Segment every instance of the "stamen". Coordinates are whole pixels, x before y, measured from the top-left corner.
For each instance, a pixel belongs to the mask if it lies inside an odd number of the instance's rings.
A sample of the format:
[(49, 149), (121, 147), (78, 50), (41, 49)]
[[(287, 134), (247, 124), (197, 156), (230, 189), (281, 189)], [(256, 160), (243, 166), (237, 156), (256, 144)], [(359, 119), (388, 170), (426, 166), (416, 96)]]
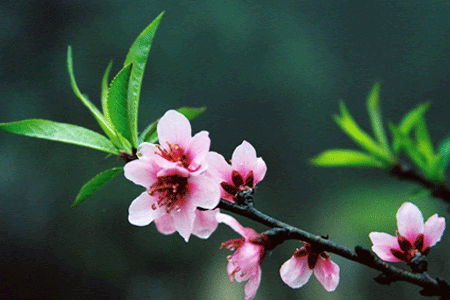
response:
[(187, 192), (187, 182), (188, 178), (177, 175), (171, 175), (167, 176), (162, 176), (157, 178), (157, 182), (149, 187), (148, 194), (152, 196), (158, 195), (158, 201), (151, 206), (154, 211), (157, 207), (161, 207), (166, 206), (166, 212), (169, 213), (175, 208), (178, 210), (180, 208), (178, 204), (179, 200), (183, 199)]

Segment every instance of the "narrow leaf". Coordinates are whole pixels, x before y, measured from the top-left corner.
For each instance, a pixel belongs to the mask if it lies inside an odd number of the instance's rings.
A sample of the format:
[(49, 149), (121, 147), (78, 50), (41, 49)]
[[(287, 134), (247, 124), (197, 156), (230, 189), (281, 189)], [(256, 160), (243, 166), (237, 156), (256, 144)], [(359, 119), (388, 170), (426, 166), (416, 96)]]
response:
[(147, 127), (142, 133), (139, 138), (139, 143), (145, 142), (154, 143), (158, 140), (157, 134), (156, 132), (157, 128), (158, 121), (156, 121), (147, 126)]
[(140, 34), (131, 47), (124, 63), (124, 67), (132, 63), (133, 67), (130, 78), (128, 92), (128, 108), (130, 119), (130, 123), (131, 141), (133, 146), (137, 148), (138, 141), (137, 124), (137, 120), (139, 101), (141, 87), (145, 66), (152, 42), (164, 12), (163, 12)]
[(365, 132), (359, 127), (350, 114), (345, 106), (344, 102), (341, 102), (340, 105), (341, 116), (334, 116), (335, 121), (341, 128), (345, 132), (358, 144), (372, 154), (384, 161), (389, 162), (393, 161), (391, 155), (387, 152), (380, 146)]
[(124, 138), (130, 141), (131, 140), (130, 125), (130, 119), (127, 102), (127, 92), (130, 75), (132, 68), (132, 63), (123, 68), (116, 76), (113, 80), (110, 86), (108, 93), (107, 99), (107, 103), (106, 107), (111, 121), (117, 132), (121, 134)]
[(386, 151), (390, 151), (389, 146), (385, 132), (381, 115), (381, 111), (379, 105), (380, 83), (375, 83), (370, 92), (367, 98), (367, 106), (368, 112), (371, 122), (372, 127), (374, 134), (378, 141), (383, 147)]
[(102, 129), (105, 133), (112, 141), (116, 142), (117, 140), (114, 130), (110, 127), (108, 123), (102, 114), (95, 105), (90, 102), (86, 95), (82, 95), (76, 83), (73, 68), (72, 50), (69, 45), (67, 55), (67, 65), (71, 83), (73, 90), (76, 95), (89, 110), (96, 119)]
[(123, 172), (123, 168), (117, 167), (105, 171), (97, 175), (83, 186), (80, 191), (71, 207), (76, 207), (88, 197), (94, 193), (102, 187), (119, 174)]
[(450, 137), (445, 138), (440, 144), (438, 149), (439, 153), (441, 156), (442, 157), (441, 164), (442, 171), (445, 173), (446, 168), (447, 169), (450, 159)]
[(109, 84), (109, 79), (108, 81), (109, 76), (113, 63), (111, 60), (110, 63), (109, 63), (102, 79), (101, 99), (102, 105), (102, 110), (105, 117), (108, 122), (110, 122), (109, 113), (108, 114), (107, 103), (108, 90)]
[(428, 109), (430, 105), (430, 102), (427, 102), (427, 103), (419, 105), (419, 106), (412, 110), (407, 113), (403, 118), (399, 126), (399, 130), (404, 134), (409, 134), (412, 129), (417, 123), (420, 118), (424, 116), (425, 113)]
[(318, 166), (332, 167), (337, 166), (348, 166), (369, 167), (386, 168), (385, 164), (381, 162), (374, 157), (370, 155), (360, 151), (341, 149), (334, 149), (332, 150), (328, 150), (323, 152), (311, 160), (311, 163)]
[(54, 122), (53, 121), (38, 119), (32, 119), (15, 122), (7, 123), (0, 123), (0, 130), (2, 130), (17, 134), (38, 138), (68, 143), (90, 148), (114, 154), (119, 154), (119, 152), (113, 144), (104, 136), (88, 129), (78, 126), (70, 124)]
[(417, 150), (424, 155), (427, 161), (433, 160), (435, 156), (433, 147), (430, 136), (427, 129), (425, 118), (422, 115), (417, 121), (415, 130), (416, 138)]

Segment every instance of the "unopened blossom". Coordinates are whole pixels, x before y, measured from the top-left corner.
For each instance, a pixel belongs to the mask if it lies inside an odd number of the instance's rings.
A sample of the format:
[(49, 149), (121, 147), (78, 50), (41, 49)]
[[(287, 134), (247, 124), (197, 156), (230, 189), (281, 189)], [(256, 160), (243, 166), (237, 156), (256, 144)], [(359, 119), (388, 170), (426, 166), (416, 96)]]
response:
[[(192, 233), (199, 233), (201, 228), (205, 222), (201, 220), (200, 225), (196, 224), (195, 220), (199, 218), (206, 217), (197, 212), (197, 207), (208, 209), (212, 209), (216, 207), (220, 199), (220, 192), (218, 186), (210, 178), (203, 174), (192, 176), (189, 171), (175, 166), (163, 168), (156, 160), (151, 157), (143, 156), (126, 164), (124, 168), (125, 177), (133, 182), (146, 188), (146, 190), (132, 202), (129, 208), (129, 222), (134, 225), (141, 226), (147, 225), (155, 221), (158, 230), (164, 234), (170, 234), (176, 231), (187, 241)], [(205, 230), (209, 231), (215, 226), (205, 225)], [(208, 234), (202, 233), (200, 235), (206, 236)]]
[(246, 190), (254, 191), (255, 185), (263, 179), (268, 168), (262, 158), (256, 156), (256, 150), (251, 144), (244, 140), (243, 143), (236, 148), (232, 154), (231, 165), (226, 162), (223, 156), (215, 152), (209, 152), (207, 156), (208, 165), (209, 165), (207, 173), (219, 183), (221, 187), (221, 198), (234, 202), (234, 198), (237, 193)]
[(194, 175), (200, 174), (206, 170), (207, 166), (205, 159), (210, 147), (210, 140), (208, 131), (201, 131), (192, 137), (191, 126), (189, 120), (182, 114), (174, 110), (169, 110), (163, 116), (158, 123), (157, 128), (157, 132), (160, 145), (156, 145), (144, 142), (140, 145), (137, 153), (138, 157), (153, 159), (160, 165), (165, 168), (169, 168), (176, 167), (184, 170)]
[(317, 253), (313, 251), (312, 247), (309, 243), (305, 243), (305, 246), (295, 251), (293, 256), (289, 260), (284, 263), (280, 269), (280, 275), (284, 283), (285, 283), (292, 288), (299, 288), (307, 283), (313, 273), (318, 280), (327, 291), (331, 292), (335, 290), (339, 282), (339, 266), (330, 259), (328, 254), (324, 252)]
[(373, 244), (372, 249), (382, 260), (393, 262), (404, 262), (409, 263), (416, 255), (420, 254), (424, 256), (428, 254), (432, 246), (439, 242), (443, 234), (445, 227), (445, 219), (435, 214), (428, 219), (425, 223), (421, 212), (414, 204), (405, 201), (399, 209), (396, 216), (398, 229), (395, 237), (387, 233), (377, 232), (371, 232), (369, 236)]
[(248, 300), (253, 299), (260, 284), (261, 278), (261, 269), (260, 265), (266, 255), (268, 248), (270, 245), (270, 241), (266, 235), (257, 233), (257, 232), (250, 228), (244, 228), (237, 220), (230, 216), (225, 214), (219, 213), (217, 216), (217, 220), (222, 223), (225, 223), (242, 236), (242, 238), (232, 240), (222, 243), (221, 248), (236, 252), (226, 258), (228, 259), (227, 273), (231, 282), (233, 282), (233, 277), (239, 282), (248, 281), (245, 287), (245, 299)]

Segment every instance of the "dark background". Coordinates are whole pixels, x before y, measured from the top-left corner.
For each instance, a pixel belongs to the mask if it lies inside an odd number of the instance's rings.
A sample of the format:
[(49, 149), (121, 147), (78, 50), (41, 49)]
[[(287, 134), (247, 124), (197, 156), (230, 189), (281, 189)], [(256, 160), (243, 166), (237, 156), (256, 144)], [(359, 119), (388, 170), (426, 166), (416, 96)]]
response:
[[(166, 11), (151, 50), (141, 95), (140, 130), (169, 109), (184, 106), (208, 106), (208, 112), (193, 123), (193, 131), (209, 130), (213, 149), (229, 159), (234, 148), (245, 139), (253, 144), (268, 166), (268, 172), (256, 195), (256, 205), (262, 211), (310, 232), (329, 235), (332, 240), (350, 247), (357, 245), (371, 246), (368, 234), (372, 231), (396, 232), (395, 213), (404, 201), (413, 201), (427, 218), (435, 213), (448, 218), (447, 205), (434, 198), (410, 198), (417, 185), (398, 181), (380, 170), (347, 168), (317, 168), (308, 164), (308, 159), (329, 148), (357, 148), (336, 125), (331, 116), (338, 111), (338, 101), (342, 98), (361, 127), (370, 131), (365, 104), (366, 95), (375, 81), (382, 81), (382, 107), (384, 119), (396, 122), (410, 109), (427, 100), (433, 101), (427, 117), (434, 144), (448, 136), (449, 87), (450, 5), (447, 1), (331, 1), (327, 0), (305, 1), (172, 1), (66, 1), (3, 1), (0, 5), (0, 83), (1, 98), (0, 123), (39, 118), (81, 125), (100, 132), (100, 128), (71, 90), (65, 62), (68, 44), (73, 46), (75, 74), (80, 88), (99, 106), (101, 77), (110, 59), (114, 60), (113, 73), (117, 73), (134, 39), (162, 10)], [(154, 226), (136, 227), (127, 222), (127, 209), (131, 202), (143, 190), (120, 176), (77, 208), (69, 208), (82, 185), (103, 170), (124, 164), (121, 160), (90, 149), (0, 132), (0, 205), (0, 287), (0, 298), (69, 299), (243, 299), (244, 284), (230, 283), (226, 275), (226, 250), (219, 250), (220, 243), (239, 236), (223, 225), (206, 241), (194, 237), (186, 244), (179, 235), (165, 236), (158, 233)], [(420, 299), (419, 289), (403, 282), (381, 287), (372, 280), (378, 272), (332, 255), (341, 268), (341, 281), (335, 293), (327, 293), (314, 277), (300, 290), (289, 289), (279, 278), (279, 268), (301, 244), (292, 240), (275, 249), (262, 264), (262, 282), (255, 299)], [(448, 232), (429, 255), (430, 275), (448, 278)], [(267, 228), (240, 217), (241, 224), (263, 231)]]

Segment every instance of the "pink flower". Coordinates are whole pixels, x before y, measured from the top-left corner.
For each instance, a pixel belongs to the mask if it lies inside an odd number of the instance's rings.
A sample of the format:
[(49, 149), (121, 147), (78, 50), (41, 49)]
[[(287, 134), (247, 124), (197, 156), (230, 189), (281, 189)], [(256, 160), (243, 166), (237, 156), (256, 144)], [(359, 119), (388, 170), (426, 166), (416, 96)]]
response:
[(138, 160), (134, 160), (126, 164), (124, 168), (125, 177), (133, 182), (146, 188), (146, 190), (132, 202), (129, 208), (129, 222), (134, 225), (141, 226), (149, 225), (154, 220), (158, 230), (164, 234), (170, 234), (176, 231), (187, 241), (192, 233), (202, 236), (207, 236), (206, 232), (201, 233), (202, 228), (208, 231), (216, 228), (202, 218), (211, 219), (210, 213), (202, 212), (197, 212), (197, 207), (208, 209), (212, 209), (216, 207), (220, 199), (220, 192), (218, 187), (213, 180), (203, 174), (192, 176), (186, 169), (175, 166), (164, 168), (152, 156), (141, 156)]
[(250, 228), (244, 228), (237, 220), (230, 216), (225, 214), (219, 213), (217, 216), (217, 220), (221, 223), (225, 223), (242, 236), (243, 238), (231, 240), (223, 243), (221, 247), (231, 251), (236, 250), (233, 255), (227, 257), (228, 261), (227, 272), (231, 282), (233, 282), (233, 276), (239, 282), (248, 281), (245, 287), (245, 299), (248, 300), (253, 299), (260, 284), (261, 278), (261, 270), (260, 265), (265, 257), (270, 241), (264, 234), (260, 234)]
[(234, 202), (234, 198), (237, 193), (241, 191), (250, 189), (253, 191), (257, 183), (263, 179), (268, 168), (262, 158), (256, 156), (256, 151), (252, 145), (246, 141), (242, 141), (244, 142), (236, 148), (233, 153), (231, 162), (231, 166), (226, 162), (223, 156), (215, 152), (208, 152), (207, 159), (209, 167), (207, 173), (221, 185), (221, 198)]
[(393, 262), (410, 262), (413, 257), (418, 253), (424, 256), (428, 254), (432, 246), (439, 242), (443, 234), (445, 227), (445, 219), (435, 214), (428, 219), (425, 223), (421, 212), (414, 204), (405, 201), (399, 209), (396, 216), (397, 220), (398, 232), (396, 232), (396, 237), (386, 233), (376, 232), (371, 232), (369, 236), (373, 244), (372, 249), (382, 260)]
[(202, 131), (198, 133), (192, 138), (190, 121), (182, 114), (174, 110), (168, 110), (158, 123), (157, 128), (158, 138), (161, 145), (154, 145), (150, 143), (143, 143), (139, 146), (138, 157), (155, 159), (163, 168), (179, 168), (194, 174), (200, 174), (205, 171), (207, 167), (205, 159), (210, 147), (210, 140), (208, 131)]
[(285, 283), (292, 288), (299, 288), (307, 283), (313, 272), (315, 276), (325, 289), (329, 292), (331, 292), (335, 290), (339, 282), (339, 272), (340, 270), (338, 265), (329, 259), (329, 255), (325, 252), (315, 253), (309, 243), (305, 243), (305, 246), (295, 251), (293, 256), (280, 267), (280, 275), (284, 283)]

